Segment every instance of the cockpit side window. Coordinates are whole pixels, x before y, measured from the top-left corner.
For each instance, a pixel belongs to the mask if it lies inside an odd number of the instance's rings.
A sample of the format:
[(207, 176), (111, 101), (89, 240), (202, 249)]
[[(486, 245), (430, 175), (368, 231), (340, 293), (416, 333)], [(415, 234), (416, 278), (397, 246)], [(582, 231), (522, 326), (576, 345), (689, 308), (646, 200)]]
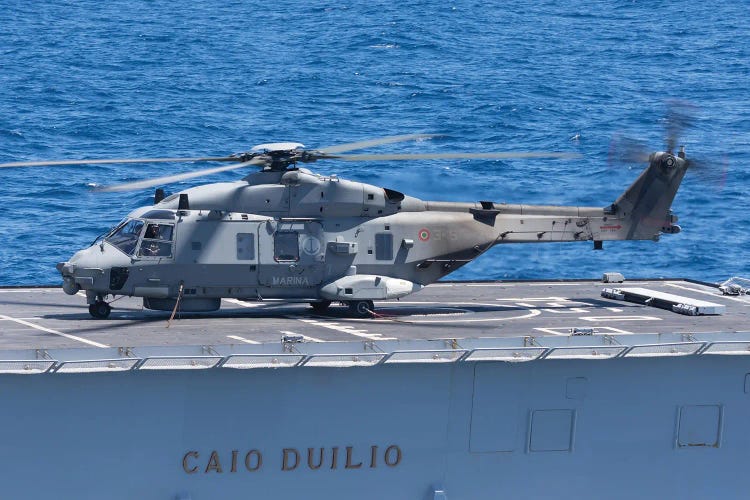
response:
[(172, 257), (172, 244), (174, 225), (168, 224), (148, 223), (139, 250), (138, 255), (148, 257)]
[(144, 224), (142, 220), (133, 219), (123, 224), (115, 231), (110, 235), (105, 240), (126, 254), (131, 255), (134, 251)]

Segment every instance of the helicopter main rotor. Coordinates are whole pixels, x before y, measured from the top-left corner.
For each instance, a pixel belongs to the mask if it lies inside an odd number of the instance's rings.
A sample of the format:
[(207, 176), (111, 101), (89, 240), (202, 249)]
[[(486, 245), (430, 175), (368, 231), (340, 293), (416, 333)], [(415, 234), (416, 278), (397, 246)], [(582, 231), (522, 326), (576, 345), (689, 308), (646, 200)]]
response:
[(194, 162), (232, 162), (230, 165), (209, 168), (178, 174), (113, 185), (97, 187), (96, 191), (109, 192), (116, 192), (138, 190), (251, 166), (258, 166), (265, 172), (282, 171), (296, 168), (296, 163), (310, 163), (326, 159), (345, 161), (392, 161), (415, 160), (466, 159), (494, 159), (539, 158), (566, 159), (581, 157), (576, 153), (538, 152), (435, 153), (398, 154), (362, 154), (348, 155), (340, 153), (400, 142), (425, 140), (438, 136), (431, 134), (406, 134), (366, 140), (330, 146), (317, 149), (305, 149), (304, 144), (292, 142), (270, 143), (257, 145), (249, 151), (226, 156), (206, 157), (132, 158), (89, 159), (15, 162), (0, 164), (0, 168), (39, 167), (71, 165)]

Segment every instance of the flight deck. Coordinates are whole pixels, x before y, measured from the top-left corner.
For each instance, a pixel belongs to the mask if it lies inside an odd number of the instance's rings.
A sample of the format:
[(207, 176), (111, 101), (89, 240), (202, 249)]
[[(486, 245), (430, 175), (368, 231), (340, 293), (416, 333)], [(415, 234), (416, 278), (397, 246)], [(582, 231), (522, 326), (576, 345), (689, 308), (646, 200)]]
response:
[[(0, 351), (34, 349), (99, 348), (153, 346), (245, 346), (293, 341), (304, 344), (359, 341), (372, 342), (450, 339), (519, 338), (533, 339), (580, 336), (607, 336), (624, 337), (634, 334), (677, 334), (688, 337), (701, 334), (750, 332), (750, 295), (726, 296), (714, 285), (685, 279), (604, 283), (600, 281), (449, 282), (436, 283), (403, 300), (376, 302), (372, 318), (361, 319), (348, 317), (348, 309), (334, 304), (324, 313), (315, 313), (307, 303), (224, 299), (220, 310), (212, 313), (180, 313), (160, 312), (143, 309), (140, 298), (122, 297), (112, 303), (112, 315), (106, 320), (90, 318), (83, 296), (67, 296), (58, 288), (0, 288)], [(689, 315), (667, 308), (602, 296), (603, 290), (648, 290), (660, 297), (670, 296), (718, 306), (718, 314)]]

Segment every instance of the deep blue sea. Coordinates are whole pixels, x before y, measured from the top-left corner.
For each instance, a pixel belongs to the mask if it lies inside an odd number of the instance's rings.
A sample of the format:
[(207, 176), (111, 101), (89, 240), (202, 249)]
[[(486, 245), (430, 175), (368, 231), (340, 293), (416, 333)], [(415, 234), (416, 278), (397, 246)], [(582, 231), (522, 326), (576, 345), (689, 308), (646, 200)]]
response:
[[(569, 0), (480, 2), (467, 0), (425, 1), (209, 1), (85, 0), (35, 1), (5, 0), (0, 11), (0, 162), (40, 159), (223, 155), (246, 150), (259, 143), (291, 140), (313, 147), (397, 134), (424, 132), (443, 134), (439, 139), (381, 147), (377, 152), (527, 151), (571, 151), (584, 155), (576, 160), (442, 161), (375, 163), (316, 163), (316, 171), (393, 188), (424, 199), (605, 206), (611, 203), (645, 166), (623, 163), (613, 151), (623, 140), (643, 142), (651, 150), (664, 149), (666, 103), (677, 100), (694, 109), (694, 121), (681, 137), (689, 156), (700, 159), (705, 168), (689, 172), (673, 206), (684, 232), (654, 242), (610, 242), (601, 253), (590, 243), (499, 246), (451, 276), (457, 279), (587, 278), (618, 270), (628, 277), (688, 277), (710, 281), (750, 274), (750, 1), (707, 2), (614, 0), (587, 2)], [(190, 163), (10, 169), (0, 170), (0, 285), (59, 283), (54, 265), (86, 245), (136, 207), (152, 203), (153, 189), (130, 193), (96, 193), (90, 187), (194, 169)], [(172, 192), (202, 183), (237, 179), (243, 172), (229, 172), (166, 187)]]

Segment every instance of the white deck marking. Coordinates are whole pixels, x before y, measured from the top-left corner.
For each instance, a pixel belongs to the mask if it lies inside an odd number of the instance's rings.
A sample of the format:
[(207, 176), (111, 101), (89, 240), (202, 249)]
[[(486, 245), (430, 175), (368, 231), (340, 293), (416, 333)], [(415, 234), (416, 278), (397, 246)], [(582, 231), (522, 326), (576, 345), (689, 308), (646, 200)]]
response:
[(522, 298), (518, 297), (514, 298), (496, 298), (495, 300), (499, 301), (528, 302), (549, 302), (568, 301), (568, 299), (564, 297), (555, 296), (553, 297), (532, 297)]
[(59, 291), (59, 289), (41, 288), (11, 288), (9, 289), (0, 289), (0, 293), (51, 293)]
[(691, 287), (684, 286), (670, 283), (664, 283), (669, 286), (686, 290), (711, 296), (715, 298), (721, 298), (736, 301), (742, 303), (747, 306), (750, 306), (750, 301), (741, 299), (736, 297), (725, 296), (725, 295), (718, 293), (713, 293), (708, 291), (696, 289)]
[(580, 320), (589, 321), (600, 321), (604, 322), (609, 321), (660, 321), (663, 319), (658, 317), (646, 316), (587, 316), (579, 317)]
[(230, 303), (244, 307), (249, 308), (260, 307), (264, 305), (263, 303), (249, 302), (244, 301), (237, 299), (229, 298), (225, 298), (221, 300), (223, 300)]
[(244, 338), (239, 336), (233, 335), (228, 335), (227, 337), (231, 339), (250, 344), (261, 344), (261, 342), (256, 341)]
[(381, 334), (376, 334), (368, 333), (367, 330), (357, 329), (350, 325), (342, 325), (336, 322), (322, 321), (311, 319), (295, 318), (299, 321), (316, 326), (329, 329), (372, 340), (396, 340), (396, 337), (385, 337)]
[(618, 313), (623, 311), (623, 309), (612, 307), (607, 307), (606, 309), (612, 312)]
[(327, 342), (324, 340), (320, 339), (295, 332), (292, 331), (280, 330), (280, 333), (287, 335), (297, 336), (301, 337), (305, 340), (312, 342), (320, 342), (318, 343)]
[[(546, 333), (556, 335), (565, 336), (569, 336), (571, 335), (570, 331), (576, 327), (553, 327), (545, 328), (541, 327), (537, 327), (533, 329)], [(627, 331), (612, 327), (602, 326), (594, 326), (586, 328), (592, 328), (596, 334), (606, 333), (627, 334), (633, 334), (633, 332)], [(607, 330), (607, 332), (603, 332), (603, 330)]]
[(458, 319), (454, 320), (446, 319), (441, 319), (432, 321), (426, 320), (419, 320), (407, 319), (408, 323), (414, 324), (455, 323), (463, 323), (500, 322), (512, 320), (523, 319), (534, 317), (540, 315), (541, 311), (537, 309), (529, 309), (528, 313), (517, 316), (509, 317), (498, 317), (479, 319)]
[(590, 311), (586, 309), (580, 308), (545, 308), (541, 310), (544, 311), (559, 314), (582, 313), (589, 313)]
[(109, 348), (110, 346), (96, 342), (48, 328), (20, 319), (10, 317), (4, 315), (0, 315), (0, 320), (6, 320), (15, 322), (35, 329), (57, 335), (96, 347), (103, 348)]

